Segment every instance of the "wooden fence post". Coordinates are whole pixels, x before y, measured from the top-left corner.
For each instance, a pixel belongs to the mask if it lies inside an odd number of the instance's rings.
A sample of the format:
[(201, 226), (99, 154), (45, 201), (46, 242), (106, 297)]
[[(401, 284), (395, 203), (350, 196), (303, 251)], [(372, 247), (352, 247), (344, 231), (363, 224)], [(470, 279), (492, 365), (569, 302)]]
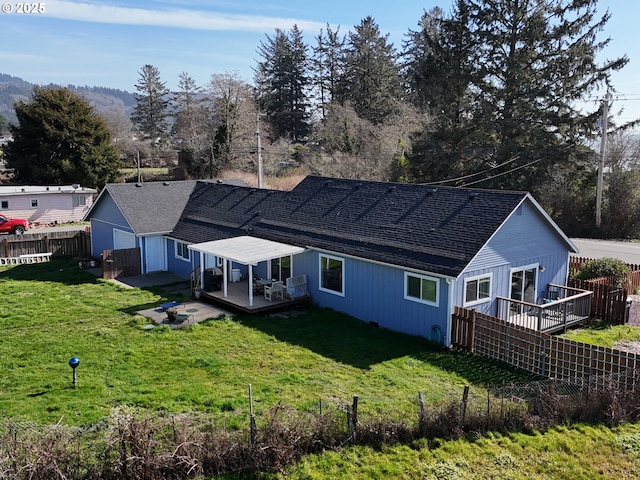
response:
[(354, 394), (352, 406), (350, 410), (348, 410), (349, 430), (350, 436), (352, 443), (355, 443), (357, 438), (357, 424), (358, 418), (357, 420), (358, 412), (358, 396)]
[(472, 354), (474, 351), (475, 332), (476, 324), (476, 310), (472, 308), (471, 313), (471, 320), (470, 318), (471, 323), (470, 332), (469, 346), (469, 350)]
[(255, 418), (253, 411), (252, 387), (253, 385), (249, 384), (249, 390), (250, 412), (250, 442), (253, 446), (257, 441), (257, 430)]
[(465, 419), (468, 400), (469, 392), (469, 387), (468, 385), (464, 387), (463, 396), (461, 406), (460, 414), (461, 420), (461, 424), (464, 424)]
[(419, 429), (422, 435), (426, 434), (426, 418), (424, 401), (422, 392), (418, 392), (419, 412)]

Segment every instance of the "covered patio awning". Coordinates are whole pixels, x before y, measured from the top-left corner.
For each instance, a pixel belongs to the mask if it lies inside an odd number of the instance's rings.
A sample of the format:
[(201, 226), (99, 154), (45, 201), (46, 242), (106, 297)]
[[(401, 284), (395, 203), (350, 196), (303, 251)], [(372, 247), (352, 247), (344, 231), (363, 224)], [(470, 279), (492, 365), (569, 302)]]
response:
[(252, 286), (253, 272), (252, 267), (263, 261), (304, 253), (305, 248), (248, 236), (243, 236), (189, 245), (188, 249), (199, 253), (201, 258), (200, 264), (201, 274), (201, 289), (203, 285), (204, 255), (211, 255), (224, 259), (223, 266), (223, 284), (224, 296), (227, 297), (228, 261), (230, 261), (248, 266), (249, 278), (248, 286), (249, 304), (253, 306), (253, 291)]
[(304, 252), (305, 248), (290, 245), (273, 241), (247, 236), (241, 236), (232, 238), (189, 245), (188, 248), (197, 252), (213, 255), (246, 265), (254, 265), (260, 262), (282, 257), (298, 254)]

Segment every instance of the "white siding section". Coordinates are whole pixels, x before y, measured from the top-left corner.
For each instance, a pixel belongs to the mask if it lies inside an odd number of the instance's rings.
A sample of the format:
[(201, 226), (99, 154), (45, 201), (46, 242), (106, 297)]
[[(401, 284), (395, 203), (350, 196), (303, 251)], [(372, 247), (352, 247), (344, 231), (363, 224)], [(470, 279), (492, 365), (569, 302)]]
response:
[[(15, 218), (24, 218), (35, 224), (64, 223), (81, 221), (93, 203), (93, 194), (89, 192), (77, 192), (55, 191), (43, 192), (8, 193), (0, 194), (0, 201), (8, 203), (8, 208), (0, 209), (0, 213)], [(32, 207), (33, 202), (37, 202), (37, 207)]]

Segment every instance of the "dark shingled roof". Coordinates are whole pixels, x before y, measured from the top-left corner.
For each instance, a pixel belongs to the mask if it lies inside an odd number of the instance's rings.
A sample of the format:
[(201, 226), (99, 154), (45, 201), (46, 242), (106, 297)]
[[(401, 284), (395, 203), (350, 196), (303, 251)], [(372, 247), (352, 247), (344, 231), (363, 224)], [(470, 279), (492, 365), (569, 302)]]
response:
[(499, 191), (351, 180), (309, 176), (287, 195), (286, 199), (273, 206), (253, 228), (252, 235), (300, 246), (309, 246), (386, 263), (449, 276), (457, 277), (508, 217), (529, 194), (525, 192)]
[[(180, 217), (197, 182), (193, 179), (185, 181), (155, 182), (146, 182), (137, 184), (129, 183), (115, 183), (107, 184), (94, 204), (86, 215), (85, 219), (90, 217), (101, 201), (108, 193), (127, 220), (136, 235), (167, 233), (172, 231)], [(237, 183), (238, 181), (230, 180), (224, 182)], [(219, 181), (211, 181), (216, 184)]]
[(199, 243), (229, 238), (249, 234), (250, 229), (264, 214), (284, 199), (286, 192), (252, 188), (248, 187), (198, 182), (180, 219), (170, 237), (190, 243)]
[(454, 277), (458, 276), (508, 217), (529, 194), (524, 192), (481, 190), (382, 182), (374, 182), (309, 176), (290, 192), (285, 192), (201, 183), (196, 186), (180, 220), (171, 236), (187, 242), (198, 243), (243, 235), (249, 235), (299, 246), (317, 248), (385, 263)]

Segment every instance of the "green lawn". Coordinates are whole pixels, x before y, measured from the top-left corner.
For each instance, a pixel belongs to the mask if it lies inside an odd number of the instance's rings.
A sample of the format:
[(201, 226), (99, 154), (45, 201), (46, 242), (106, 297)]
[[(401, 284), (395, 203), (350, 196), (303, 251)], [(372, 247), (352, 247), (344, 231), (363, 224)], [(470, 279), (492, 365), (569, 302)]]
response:
[[(252, 384), (257, 417), (279, 402), (301, 409), (316, 409), (320, 400), (326, 409), (348, 404), (355, 393), (360, 396), (360, 412), (381, 412), (415, 416), (417, 391), (422, 391), (428, 405), (457, 398), (467, 383), (482, 396), (482, 384), (528, 381), (527, 374), (469, 355), (441, 350), (422, 339), (385, 331), (328, 310), (311, 308), (302, 315), (287, 318), (240, 316), (233, 319), (215, 319), (187, 329), (141, 328), (148, 321), (134, 313), (167, 300), (161, 291), (122, 288), (92, 276), (71, 261), (0, 268), (0, 411), (11, 420), (89, 425), (110, 414), (115, 406), (127, 405), (155, 411), (182, 412), (205, 412), (246, 429), (248, 384)], [(267, 475), (263, 478), (312, 479), (490, 479), (530, 479), (637, 478), (640, 470), (640, 425), (633, 424), (612, 428), (596, 425), (561, 426), (544, 433), (492, 435), (482, 438), (386, 447), (379, 450), (363, 447), (347, 447), (334, 452), (308, 456), (279, 475)], [(78, 385), (73, 389), (68, 359), (79, 356)]]
[(597, 322), (590, 325), (586, 328), (574, 329), (560, 336), (570, 340), (595, 345), (612, 348), (619, 342), (640, 342), (640, 327), (625, 325), (611, 325), (601, 322)]
[[(305, 314), (288, 318), (241, 316), (230, 319), (215, 319), (186, 329), (140, 328), (149, 321), (135, 313), (168, 300), (161, 291), (126, 289), (92, 276), (69, 261), (10, 267), (0, 271), (0, 295), (3, 300), (0, 315), (0, 411), (11, 418), (48, 423), (62, 421), (69, 424), (89, 424), (109, 415), (113, 406), (124, 405), (169, 412), (200, 411), (243, 420), (248, 413), (248, 387), (251, 383), (257, 415), (280, 402), (299, 409), (315, 409), (320, 403), (337, 409), (351, 401), (353, 395), (359, 395), (361, 411), (416, 415), (417, 392), (422, 390), (429, 405), (459, 397), (465, 384), (472, 384), (479, 390), (482, 384), (528, 380), (527, 374), (468, 355), (444, 351), (423, 339), (389, 332), (331, 311), (311, 307)], [(78, 356), (81, 362), (77, 370), (78, 386), (72, 389), (69, 358)]]

